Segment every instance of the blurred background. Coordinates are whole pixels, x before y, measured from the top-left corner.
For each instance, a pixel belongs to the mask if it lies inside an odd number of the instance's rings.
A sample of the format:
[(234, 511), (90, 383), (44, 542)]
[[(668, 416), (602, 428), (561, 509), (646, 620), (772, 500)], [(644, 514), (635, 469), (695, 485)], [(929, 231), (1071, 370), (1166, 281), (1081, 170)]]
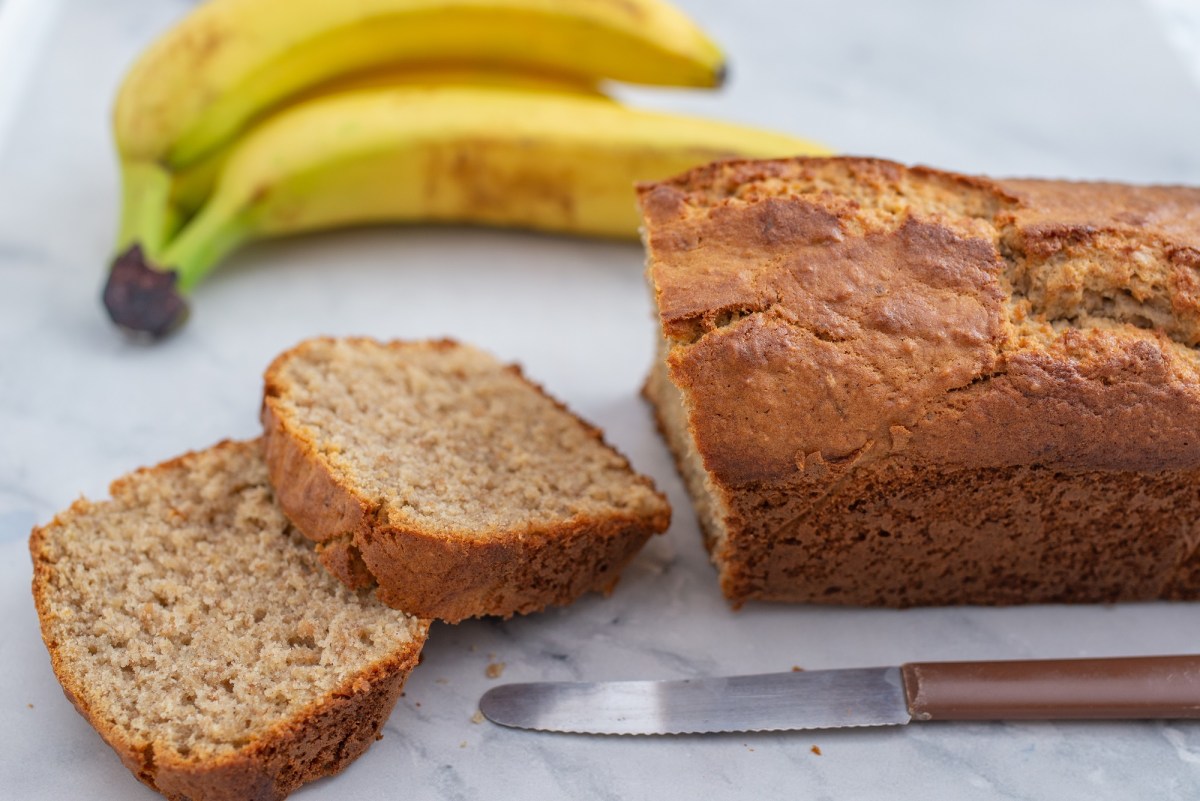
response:
[[(1192, 0), (1014, 0), (1004, 3), (933, 0), (823, 2), (803, 0), (680, 0), (679, 4), (724, 44), (732, 63), (731, 82), (722, 94), (656, 91), (646, 100), (660, 107), (692, 110), (817, 138), (844, 152), (886, 156), (953, 168), (1008, 174), (1045, 174), (1161, 181), (1199, 179), (1194, 137), (1172, 134), (1200, 131), (1200, 4)], [(104, 124), (111, 91), (142, 40), (161, 30), (193, 3), (183, 0), (0, 0), (0, 151), (13, 136), (13, 118), (24, 101), (34, 114), (45, 105), (25, 95), (57, 80), (45, 70), (62, 71), (90, 102), (60, 120), (78, 127)], [(55, 58), (45, 50), (65, 47), (73, 57)]]

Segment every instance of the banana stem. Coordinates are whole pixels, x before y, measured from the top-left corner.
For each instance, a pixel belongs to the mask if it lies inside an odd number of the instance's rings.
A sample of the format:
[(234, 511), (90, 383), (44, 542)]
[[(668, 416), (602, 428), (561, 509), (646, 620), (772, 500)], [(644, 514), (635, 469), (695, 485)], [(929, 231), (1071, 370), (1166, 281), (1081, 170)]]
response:
[(121, 163), (122, 203), (116, 255), (111, 263), (102, 295), (103, 303), (114, 323), (135, 336), (159, 339), (175, 329), (187, 316), (187, 303), (176, 289), (177, 278), (173, 272), (160, 267), (159, 256), (181, 223), (181, 215), (171, 200), (172, 176), (168, 169), (156, 163), (123, 159)]
[(179, 231), (178, 235), (169, 240), (182, 223), (183, 215), (176, 204), (170, 202), (171, 176), (166, 170), (149, 164), (125, 163), (122, 168), (125, 188), (119, 255), (112, 262), (102, 298), (111, 318), (118, 326), (139, 338), (160, 339), (181, 325), (188, 315), (187, 293), (229, 252), (238, 246), (249, 234), (251, 228), (241, 222), (243, 214), (227, 213), (227, 206), (209, 203)]
[(203, 208), (182, 230), (161, 255), (160, 263), (174, 272), (178, 280), (177, 287), (180, 292), (186, 294), (198, 284), (223, 258), (249, 238), (251, 226), (244, 222), (242, 214), (237, 210), (230, 212), (225, 206), (210, 203)]
[(138, 246), (146, 258), (152, 261), (163, 249), (180, 224), (181, 217), (171, 200), (172, 174), (158, 163), (123, 160), (121, 164), (122, 204), (116, 252), (120, 254)]
[(187, 318), (188, 310), (186, 301), (176, 290), (176, 275), (172, 271), (159, 269), (146, 258), (140, 247), (134, 245), (114, 258), (102, 296), (104, 305), (114, 323), (122, 329), (139, 338), (160, 339), (178, 327)]

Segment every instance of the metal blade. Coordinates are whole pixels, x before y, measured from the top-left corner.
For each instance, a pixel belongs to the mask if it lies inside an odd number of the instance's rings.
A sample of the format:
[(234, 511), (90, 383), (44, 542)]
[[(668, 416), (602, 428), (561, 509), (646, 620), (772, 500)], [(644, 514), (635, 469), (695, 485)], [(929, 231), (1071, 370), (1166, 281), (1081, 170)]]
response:
[(812, 729), (905, 724), (911, 721), (898, 667), (795, 672), (673, 681), (551, 682), (501, 685), (490, 690), (480, 700), (480, 710), (489, 720), (505, 726), (550, 731), (599, 734), (678, 734)]

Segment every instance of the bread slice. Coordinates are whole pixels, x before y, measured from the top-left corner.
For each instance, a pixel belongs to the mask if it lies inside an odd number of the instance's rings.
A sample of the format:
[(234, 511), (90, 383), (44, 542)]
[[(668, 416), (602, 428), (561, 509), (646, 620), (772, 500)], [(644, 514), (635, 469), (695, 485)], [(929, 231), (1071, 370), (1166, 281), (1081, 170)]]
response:
[(67, 696), (140, 780), (173, 800), (280, 799), (304, 782), (342, 770), (377, 738), (423, 645), (428, 625), (346, 589), (319, 568), (313, 546), (296, 533), (274, 501), (257, 441), (224, 443), (124, 477), (111, 485), (112, 500), (96, 504), (82, 499), (32, 534), (33, 592), (51, 662)]
[(646, 387), (693, 498), (726, 596), (737, 602), (751, 599), (860, 605), (993, 604), (1200, 598), (1200, 188), (988, 179), (870, 159), (833, 158), (723, 162), (640, 188), (650, 279), (662, 324), (662, 357)]
[(633, 472), (625, 458), (604, 443), (601, 434), (524, 378), (517, 367), (503, 365), (482, 351), (450, 341), (380, 343), (372, 339), (310, 339), (278, 357), (266, 371), (263, 413), (268, 468), (282, 506), (298, 529), (320, 544), (321, 562), (350, 587), (376, 586), (381, 601), (414, 614), (452, 622), (483, 615), (510, 616), (570, 602), (588, 590), (610, 590), (623, 568), (651, 534), (667, 529), (671, 509), (650, 480)]

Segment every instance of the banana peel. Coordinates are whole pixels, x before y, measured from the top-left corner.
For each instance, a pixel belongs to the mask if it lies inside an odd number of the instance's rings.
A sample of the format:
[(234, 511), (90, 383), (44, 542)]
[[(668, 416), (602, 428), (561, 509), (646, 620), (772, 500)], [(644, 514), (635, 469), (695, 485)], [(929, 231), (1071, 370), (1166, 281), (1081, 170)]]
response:
[(187, 307), (184, 298), (229, 252), (252, 240), (353, 225), (424, 222), (462, 222), (589, 236), (636, 239), (639, 222), (632, 195), (635, 182), (662, 179), (715, 159), (827, 154), (827, 149), (804, 139), (700, 118), (638, 110), (593, 97), (483, 87), (367, 89), (314, 100), (283, 111), (242, 138), (226, 156), (211, 197), (160, 253), (130, 249), (118, 260), (105, 293), (105, 302), (117, 324), (159, 337), (181, 321)]
[(826, 153), (825, 148), (804, 140), (711, 121), (625, 109), (597, 88), (602, 81), (708, 88), (721, 85), (726, 76), (725, 56), (700, 28), (666, 0), (466, 0), (208, 0), (145, 51), (122, 83), (114, 111), (114, 130), (124, 187), (117, 253), (103, 292), (104, 305), (118, 326), (152, 339), (163, 337), (187, 318), (187, 295), (227, 254), (251, 240), (342, 226), (395, 222), (464, 222), (593, 236), (632, 238), (638, 234), (631, 187), (635, 181), (658, 179), (713, 159)]
[(189, 166), (241, 134), (246, 128), (293, 97), (320, 83), (376, 68), (420, 65), (430, 62), (484, 64), (497, 71), (545, 73), (587, 81), (608, 80), (657, 85), (711, 87), (721, 84), (725, 73), (723, 53), (694, 22), (665, 0), (364, 0), (337, 3), (326, 0), (210, 0), (195, 9), (145, 51), (123, 81), (114, 110), (114, 135), (121, 158), (164, 165), (173, 171)]

